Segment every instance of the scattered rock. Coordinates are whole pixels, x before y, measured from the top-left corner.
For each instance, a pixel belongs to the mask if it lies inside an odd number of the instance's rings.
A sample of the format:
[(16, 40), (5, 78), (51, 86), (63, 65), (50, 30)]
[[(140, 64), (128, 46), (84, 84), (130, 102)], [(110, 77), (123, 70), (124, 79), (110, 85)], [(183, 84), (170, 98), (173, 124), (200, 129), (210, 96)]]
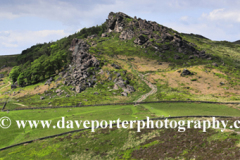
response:
[(190, 55), (192, 56), (189, 56), (189, 59), (194, 59), (194, 56)]
[(122, 92), (121, 94), (122, 96), (126, 96), (127, 98), (128, 94), (127, 92)]
[(114, 64), (110, 65), (116, 69), (120, 69), (122, 68), (118, 65), (113, 63)]
[(97, 92), (93, 93), (96, 95), (99, 95), (99, 93)]
[(225, 85), (225, 83), (224, 82), (220, 82), (220, 85)]
[(44, 100), (45, 98), (41, 96), (40, 99), (40, 100)]
[(101, 37), (108, 37), (107, 33), (102, 33)]
[(174, 58), (175, 60), (180, 59), (182, 58), (178, 55), (175, 55)]
[(60, 77), (54, 82), (57, 82), (63, 79), (61, 78), (63, 77)]
[(113, 90), (118, 90), (119, 89), (117, 84), (114, 84)]
[(182, 74), (181, 72), (181, 76), (189, 75), (193, 75), (193, 73), (192, 73), (188, 70), (187, 69), (183, 69)]
[(17, 88), (17, 86), (13, 84), (12, 86), (11, 84), (11, 89), (13, 89)]
[(70, 97), (69, 93), (68, 95), (67, 93), (66, 97)]
[(85, 85), (84, 87), (82, 86), (77, 86), (75, 90), (77, 93), (80, 93), (86, 89)]
[(47, 80), (45, 84), (46, 85), (50, 85), (53, 80), (53, 78), (51, 76), (50, 79)]
[(60, 93), (62, 90), (61, 89), (57, 89), (56, 92), (56, 93)]
[(218, 67), (218, 64), (216, 63), (212, 63), (213, 66)]

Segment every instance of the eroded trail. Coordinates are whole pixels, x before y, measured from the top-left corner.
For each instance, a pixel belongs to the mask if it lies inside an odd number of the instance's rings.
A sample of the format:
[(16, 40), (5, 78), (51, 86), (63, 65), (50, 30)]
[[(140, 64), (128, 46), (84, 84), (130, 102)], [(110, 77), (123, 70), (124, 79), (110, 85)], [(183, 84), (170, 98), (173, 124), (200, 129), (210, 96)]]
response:
[(134, 101), (135, 102), (141, 102), (147, 98), (149, 96), (156, 93), (157, 91), (157, 87), (148, 81), (144, 79), (144, 75), (143, 75), (139, 73), (139, 75), (142, 81), (144, 81), (151, 89), (151, 91), (141, 96), (138, 100)]
[(11, 85), (11, 82), (8, 81), (8, 85), (1, 88), (0, 89), (1, 90)]

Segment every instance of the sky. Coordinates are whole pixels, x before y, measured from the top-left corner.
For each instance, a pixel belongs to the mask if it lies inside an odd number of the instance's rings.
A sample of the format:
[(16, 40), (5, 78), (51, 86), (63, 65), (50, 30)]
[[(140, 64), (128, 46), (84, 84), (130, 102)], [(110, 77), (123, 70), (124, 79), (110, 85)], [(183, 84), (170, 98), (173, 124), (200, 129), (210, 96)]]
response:
[(130, 16), (153, 21), (173, 29), (179, 32), (199, 34), (204, 36), (212, 40), (222, 40), (233, 41), (240, 40), (240, 1), (238, 0), (20, 0), (0, 0), (0, 55), (20, 54), (25, 49), (29, 48), (33, 45), (46, 42), (55, 41), (79, 31), (79, 30), (104, 23), (110, 12), (123, 12)]

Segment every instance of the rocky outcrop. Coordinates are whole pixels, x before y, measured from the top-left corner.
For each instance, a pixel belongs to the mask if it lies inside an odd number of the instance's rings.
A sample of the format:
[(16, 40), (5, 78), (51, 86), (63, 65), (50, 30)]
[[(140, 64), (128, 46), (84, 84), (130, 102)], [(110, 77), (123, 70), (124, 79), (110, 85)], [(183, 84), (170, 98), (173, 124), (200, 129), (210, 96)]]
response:
[[(155, 48), (158, 53), (163, 53), (168, 50), (173, 49), (181, 54), (195, 56), (188, 59), (191, 59), (195, 57), (207, 59), (211, 59), (211, 57), (204, 52), (206, 51), (199, 51), (195, 49), (196, 45), (183, 40), (179, 33), (176, 32), (164, 26), (160, 25), (155, 22), (144, 20), (140, 18), (136, 19), (129, 16), (121, 12), (114, 13), (110, 12), (108, 18), (106, 21), (107, 27), (107, 32), (120, 32), (120, 34), (119, 38), (123, 40), (129, 40), (133, 38), (135, 38), (134, 43), (138, 45), (143, 45), (143, 48), (150, 47), (151, 47)], [(152, 42), (152, 38), (153, 39), (158, 43), (163, 44), (160, 46), (154, 46)], [(174, 57), (177, 61), (177, 59), (181, 59), (181, 56), (176, 56)], [(170, 42), (169, 45), (164, 45), (165, 42)], [(105, 36), (108, 33), (104, 33)]]
[[(99, 69), (100, 62), (92, 55), (88, 53), (89, 47), (90, 47), (84, 40), (80, 39), (73, 39), (71, 44), (69, 50), (72, 51), (72, 62), (70, 66), (64, 71), (59, 73), (60, 77), (61, 75), (63, 79), (63, 84), (68, 86), (70, 85), (75, 86), (74, 88), (77, 93), (81, 93), (83, 91), (88, 87), (93, 87), (96, 81), (96, 73), (100, 68)], [(97, 36), (95, 35), (91, 35), (93, 36), (89, 36), (89, 38), (94, 38)], [(91, 69), (94, 68), (93, 70)]]
[(134, 36), (134, 32), (132, 30), (129, 30), (121, 32), (120, 36), (118, 37), (121, 39), (125, 40), (129, 40), (133, 38)]
[(53, 80), (53, 78), (51, 76), (50, 79), (47, 80), (45, 84), (46, 85), (50, 85)]

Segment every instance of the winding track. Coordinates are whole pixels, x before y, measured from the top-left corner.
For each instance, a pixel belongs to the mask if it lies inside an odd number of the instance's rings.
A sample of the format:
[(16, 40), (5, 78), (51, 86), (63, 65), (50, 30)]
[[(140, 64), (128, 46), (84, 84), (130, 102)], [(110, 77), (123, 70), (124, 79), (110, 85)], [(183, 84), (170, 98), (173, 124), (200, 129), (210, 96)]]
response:
[(8, 85), (1, 88), (0, 89), (1, 90), (4, 88), (9, 87), (7, 86), (11, 85), (11, 82), (8, 81)]

